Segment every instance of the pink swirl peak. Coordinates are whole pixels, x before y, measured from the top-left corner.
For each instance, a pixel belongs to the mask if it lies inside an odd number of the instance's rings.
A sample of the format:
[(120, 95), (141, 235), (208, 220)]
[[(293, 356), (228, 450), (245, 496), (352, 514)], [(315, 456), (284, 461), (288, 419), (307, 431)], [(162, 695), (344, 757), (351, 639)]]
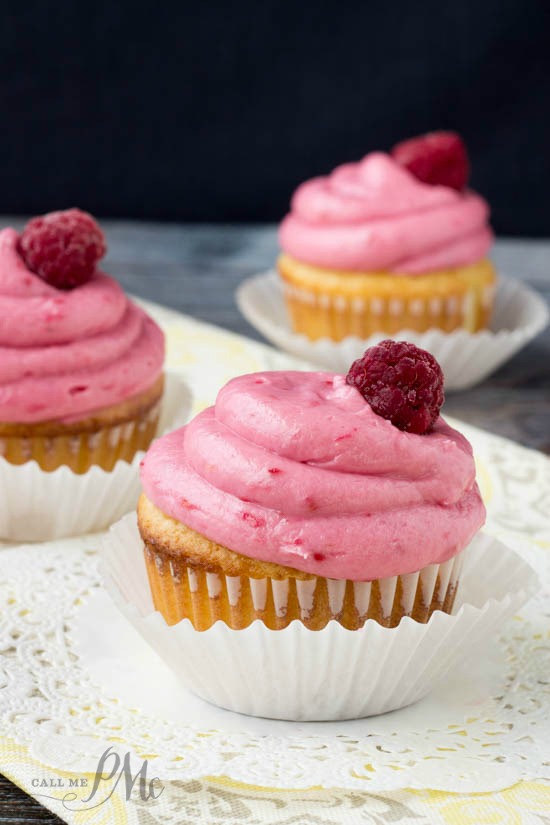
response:
[(292, 198), (290, 214), (283, 220), (280, 229), (280, 244), (284, 252), (301, 261), (324, 268), (351, 271), (390, 271), (411, 274), (418, 274), (472, 264), (484, 257), (490, 248), (493, 236), (488, 224), (488, 205), (482, 197), (471, 191), (457, 192), (449, 187), (429, 185), (421, 182), (386, 154), (374, 151), (358, 163), (348, 163), (337, 168), (328, 176), (315, 178), (300, 185)]
[(85, 284), (70, 291), (57, 290), (29, 270), (17, 251), (18, 234), (11, 228), (0, 231), (0, 421), (26, 423), (50, 420), (70, 421), (85, 417), (92, 412), (118, 403), (149, 388), (162, 371), (164, 352), (163, 334), (153, 320), (127, 298), (117, 282), (99, 271)]
[(466, 439), (439, 418), (429, 436), (405, 433), (374, 413), (358, 391), (345, 383), (344, 376), (331, 373), (267, 372), (237, 377), (220, 391), (215, 405), (197, 416), (190, 424), (157, 440), (147, 453), (140, 473), (145, 494), (161, 511), (216, 542), (246, 556), (329, 577), (367, 580), (417, 571), (428, 564), (443, 562), (465, 547), (484, 521), (484, 508), (476, 485), (472, 450)]

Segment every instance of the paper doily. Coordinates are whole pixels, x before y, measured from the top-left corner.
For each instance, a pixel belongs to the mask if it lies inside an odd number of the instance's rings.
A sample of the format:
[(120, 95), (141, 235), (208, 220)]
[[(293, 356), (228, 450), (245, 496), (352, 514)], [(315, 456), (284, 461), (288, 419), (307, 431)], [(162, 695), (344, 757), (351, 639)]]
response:
[[(317, 725), (313, 736), (303, 724), (290, 733), (285, 722), (279, 736), (251, 734), (233, 723), (225, 730), (202, 728), (198, 717), (195, 725), (180, 726), (161, 715), (128, 707), (96, 686), (72, 647), (71, 630), (78, 614), (100, 589), (97, 555), (98, 537), (87, 537), (39, 546), (6, 550), (0, 555), (2, 620), (0, 626), (2, 657), (0, 669), (0, 717), (4, 734), (29, 745), (32, 755), (53, 767), (92, 771), (100, 755), (110, 743), (149, 761), (153, 774), (169, 779), (225, 775), (244, 782), (282, 788), (336, 787), (376, 790), (429, 787), (461, 792), (505, 788), (522, 779), (550, 779), (548, 759), (550, 688), (550, 592), (541, 592), (505, 630), (499, 645), (506, 664), (498, 684), (492, 685), (483, 701), (469, 702), (451, 723), (426, 729), (426, 713), (420, 714), (415, 729), (414, 708), (360, 723), (346, 723), (347, 729), (327, 736)], [(482, 477), (487, 470), (491, 483), (522, 494), (515, 513), (508, 508), (491, 513), (490, 528), (501, 533), (535, 565), (543, 581), (550, 582), (550, 568), (541, 533), (534, 544), (509, 538), (510, 523), (533, 530), (544, 512), (542, 493), (548, 483), (548, 461), (500, 439), (469, 430), (468, 434), (482, 448)], [(483, 461), (489, 453), (493, 457), (490, 471)], [(155, 674), (150, 689), (155, 694)]]
[[(361, 723), (348, 722), (336, 735), (321, 727), (281, 725), (279, 735), (253, 732), (226, 716), (216, 728), (202, 726), (199, 705), (195, 725), (176, 724), (151, 707), (141, 711), (97, 686), (84, 661), (78, 658), (71, 635), (78, 615), (101, 602), (96, 536), (9, 549), (0, 552), (0, 724), (3, 735), (29, 747), (30, 754), (46, 765), (76, 771), (95, 770), (98, 756), (111, 744), (149, 760), (151, 775), (187, 780), (209, 776), (224, 776), (255, 785), (297, 789), (316, 787), (385, 791), (404, 788), (432, 788), (460, 792), (486, 791), (509, 787), (521, 779), (550, 781), (549, 745), (550, 667), (550, 540), (547, 515), (550, 509), (550, 462), (544, 456), (462, 424), (461, 429), (472, 442), (478, 459), (479, 480), (489, 513), (487, 529), (521, 554), (538, 572), (545, 586), (516, 619), (508, 622), (490, 654), (500, 660), (496, 681), (483, 683), (455, 704), (457, 717), (450, 721), (448, 712), (431, 714), (429, 727), (420, 705)], [(167, 311), (161, 317), (168, 332), (168, 365), (181, 369), (195, 394), (194, 410), (211, 403), (216, 387), (236, 373), (257, 369), (289, 367), (290, 358)], [(155, 678), (166, 672), (159, 668), (151, 671), (151, 696), (155, 697)], [(471, 665), (472, 678), (484, 670)], [(207, 362), (213, 366), (212, 374), (204, 370)]]

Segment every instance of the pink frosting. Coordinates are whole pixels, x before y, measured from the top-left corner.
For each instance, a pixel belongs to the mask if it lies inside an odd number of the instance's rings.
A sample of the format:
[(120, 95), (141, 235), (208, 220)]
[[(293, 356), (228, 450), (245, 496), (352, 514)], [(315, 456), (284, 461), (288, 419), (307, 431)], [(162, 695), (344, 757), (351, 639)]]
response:
[(219, 392), (215, 406), (204, 411), (185, 427), (168, 434), (152, 445), (141, 467), (142, 484), (147, 497), (165, 513), (214, 541), (246, 556), (329, 577), (365, 580), (413, 572), (428, 564), (445, 561), (466, 546), (484, 521), (485, 513), (476, 483), (474, 463), (469, 442), (440, 418), (430, 435), (406, 434), (375, 414), (356, 389), (347, 385), (343, 376), (330, 373), (268, 372), (237, 377)]
[(339, 166), (329, 176), (315, 178), (301, 185), (293, 196), (290, 212), (280, 226), (280, 243), (283, 250), (298, 260), (325, 268), (354, 271), (390, 271), (415, 274), (472, 264), (485, 256), (491, 245), (493, 236), (488, 224), (488, 205), (484, 199), (470, 191), (461, 193), (447, 187), (424, 184), (384, 153), (377, 152), (367, 155), (362, 161)]
[(77, 420), (97, 410), (120, 402), (149, 388), (161, 373), (164, 356), (164, 340), (162, 332), (152, 319), (128, 299), (115, 280), (99, 272), (86, 284), (70, 291), (61, 291), (51, 286), (27, 269), (17, 250), (18, 234), (10, 228), (0, 231), (0, 422), (36, 422), (53, 419), (63, 421)]

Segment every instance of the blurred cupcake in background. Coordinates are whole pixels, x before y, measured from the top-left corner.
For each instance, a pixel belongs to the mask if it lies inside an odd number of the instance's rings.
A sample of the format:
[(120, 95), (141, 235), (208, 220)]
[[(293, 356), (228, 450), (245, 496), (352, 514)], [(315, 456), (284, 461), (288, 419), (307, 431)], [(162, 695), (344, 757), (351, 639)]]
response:
[(10, 227), (0, 231), (0, 456), (15, 466), (35, 460), (43, 471), (52, 471), (64, 464), (79, 475), (96, 465), (110, 472), (120, 458), (130, 463), (137, 451), (147, 449), (156, 432), (163, 387), (164, 336), (157, 324), (127, 297), (117, 282), (97, 268), (106, 250), (104, 235), (93, 218), (77, 208), (33, 218), (20, 235)]
[(464, 142), (453, 132), (436, 132), (399, 143), (390, 153), (372, 152), (359, 162), (342, 165), (327, 176), (315, 178), (302, 184), (292, 197), (291, 210), (280, 226), (281, 255), (277, 266), (283, 282), (286, 302), (294, 330), (314, 340), (324, 337), (337, 341), (349, 336), (366, 338), (375, 333), (393, 334), (404, 329), (422, 332), (434, 327), (449, 332), (461, 328), (473, 333), (489, 326), (496, 282), (495, 271), (487, 256), (492, 243), (488, 205), (481, 196), (468, 189), (469, 163)]

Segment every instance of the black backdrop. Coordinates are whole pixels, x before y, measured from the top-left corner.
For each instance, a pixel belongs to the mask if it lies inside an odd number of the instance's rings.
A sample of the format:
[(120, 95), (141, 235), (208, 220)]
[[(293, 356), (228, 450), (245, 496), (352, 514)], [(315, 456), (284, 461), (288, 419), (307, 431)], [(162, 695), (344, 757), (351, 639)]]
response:
[(144, 2), (125, 0), (0, 0), (0, 172), (0, 213), (34, 213), (77, 204), (100, 215), (175, 220), (254, 221), (278, 219), (285, 211), (291, 191), (300, 180), (407, 136), (435, 128), (456, 128), (464, 134), (474, 163), (473, 185), (491, 200), (495, 227), (501, 234), (550, 235), (550, 0), (316, 0), (264, 0)]

